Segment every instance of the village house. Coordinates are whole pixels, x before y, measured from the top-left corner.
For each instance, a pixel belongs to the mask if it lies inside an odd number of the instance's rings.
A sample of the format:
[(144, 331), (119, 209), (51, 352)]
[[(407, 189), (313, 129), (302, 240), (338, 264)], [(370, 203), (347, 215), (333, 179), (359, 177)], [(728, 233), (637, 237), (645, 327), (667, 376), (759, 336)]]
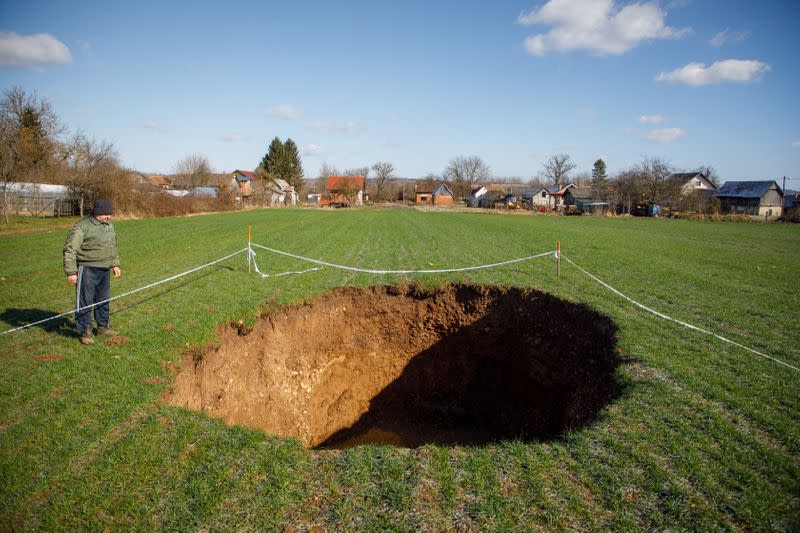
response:
[(714, 195), (720, 200), (723, 213), (748, 215), (762, 219), (774, 220), (782, 216), (783, 206), (783, 192), (774, 180), (766, 180), (762, 181), (730, 181), (723, 184)]
[(471, 189), (468, 197), (466, 202), (468, 207), (478, 207), (481, 199), (489, 190), (484, 186), (478, 186)]
[(707, 174), (703, 172), (690, 172), (686, 173), (672, 173), (668, 179), (674, 182), (680, 187), (680, 192), (682, 196), (686, 196), (696, 191), (715, 190), (716, 186), (709, 180)]
[(230, 190), (236, 194), (236, 200), (241, 201), (243, 205), (250, 202), (253, 194), (253, 183), (257, 181), (257, 177), (253, 172), (236, 169), (232, 174), (232, 177), (229, 184)]
[(520, 196), (522, 203), (526, 205), (527, 208), (532, 209), (536, 209), (548, 206), (550, 202), (547, 189), (545, 188), (541, 188), (539, 189), (531, 189), (523, 191)]
[(327, 189), (328, 195), (322, 199), (322, 205), (340, 206), (363, 205), (366, 200), (365, 180), (364, 176), (333, 176), (328, 176), (327, 185)]
[(661, 198), (661, 203), (672, 209), (694, 212), (704, 212), (709, 210), (712, 205), (713, 196), (716, 186), (708, 179), (708, 175), (704, 172), (688, 172), (686, 173), (675, 173), (670, 175), (666, 183), (665, 195)]
[(569, 189), (577, 187), (574, 183), (570, 182), (563, 186), (559, 185), (552, 186), (547, 189), (548, 207), (558, 210), (563, 208), (564, 204), (564, 196)]
[(434, 187), (430, 191), (424, 190), (428, 187), (422, 187), (417, 189), (415, 202), (419, 204), (438, 205), (452, 205), (453, 201), (453, 193), (446, 183), (443, 182)]
[(284, 180), (279, 178), (274, 178), (268, 188), (269, 198), (270, 205), (288, 205), (293, 206), (297, 204), (299, 197), (294, 187)]

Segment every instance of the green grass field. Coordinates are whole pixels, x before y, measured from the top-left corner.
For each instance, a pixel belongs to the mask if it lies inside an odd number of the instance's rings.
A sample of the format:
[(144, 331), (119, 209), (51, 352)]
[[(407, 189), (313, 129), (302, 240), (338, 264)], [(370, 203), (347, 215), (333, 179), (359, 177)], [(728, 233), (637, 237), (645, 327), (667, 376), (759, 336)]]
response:
[[(112, 303), (112, 321), (128, 343), (84, 347), (64, 328), (34, 328), (0, 337), (0, 527), (4, 529), (311, 529), (408, 530), (429, 529), (800, 529), (800, 372), (644, 313), (564, 263), (558, 279), (552, 258), (461, 274), (415, 275), (424, 284), (461, 280), (538, 288), (610, 315), (618, 325), (621, 395), (591, 426), (545, 443), (502, 442), (484, 447), (424, 447), (412, 450), (369, 445), (342, 451), (311, 451), (292, 440), (280, 439), (163, 404), (160, 397), (172, 378), (164, 362), (177, 362), (185, 349), (214, 342), (214, 325), (237, 319), (251, 324), (264, 306), (297, 301), (339, 286), (397, 283), (405, 277), (367, 275), (327, 268), (301, 275), (266, 279), (247, 273), (245, 256)], [(559, 239), (567, 257), (643, 304), (799, 367), (800, 282), (800, 226), (651, 219), (530, 216), (368, 209), (350, 210), (275, 209), (181, 218), (116, 222), (124, 275), (111, 286), (117, 295), (245, 248), (248, 223), (256, 243), (327, 261), (370, 268), (446, 268), (495, 262), (552, 250)], [(0, 233), (0, 331), (73, 307), (73, 293), (61, 270), (61, 251), (68, 227), (61, 220), (52, 225), (17, 222)], [(259, 267), (272, 273), (309, 268), (307, 263), (258, 251)]]

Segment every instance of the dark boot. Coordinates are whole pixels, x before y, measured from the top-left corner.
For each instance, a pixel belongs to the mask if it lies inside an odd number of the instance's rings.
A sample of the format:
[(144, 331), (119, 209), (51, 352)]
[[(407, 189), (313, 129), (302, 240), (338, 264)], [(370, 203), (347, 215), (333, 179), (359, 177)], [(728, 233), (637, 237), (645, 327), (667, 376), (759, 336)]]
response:
[(94, 343), (94, 338), (90, 330), (86, 330), (88, 331), (85, 331), (81, 334), (80, 339), (81, 344), (86, 345), (90, 345)]

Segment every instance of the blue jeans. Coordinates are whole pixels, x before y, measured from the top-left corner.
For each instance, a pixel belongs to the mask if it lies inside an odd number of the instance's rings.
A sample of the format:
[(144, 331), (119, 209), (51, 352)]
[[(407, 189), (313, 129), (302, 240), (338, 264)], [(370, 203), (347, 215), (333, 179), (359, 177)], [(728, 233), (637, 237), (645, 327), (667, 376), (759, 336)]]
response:
[[(80, 266), (78, 271), (77, 294), (77, 309), (110, 299), (110, 270), (86, 266)], [(76, 312), (77, 329), (81, 334), (92, 331), (92, 309), (94, 313), (94, 317), (99, 327), (109, 327), (109, 303), (107, 302), (90, 309), (83, 309)]]

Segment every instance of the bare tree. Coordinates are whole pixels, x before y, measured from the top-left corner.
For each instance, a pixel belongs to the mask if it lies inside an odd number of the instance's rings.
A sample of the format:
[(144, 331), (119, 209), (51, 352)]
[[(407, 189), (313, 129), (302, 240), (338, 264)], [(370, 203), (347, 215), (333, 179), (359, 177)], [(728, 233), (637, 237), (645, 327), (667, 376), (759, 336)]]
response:
[(451, 160), (444, 171), (444, 177), (452, 182), (454, 194), (464, 200), (468, 196), (471, 189), (480, 181), (488, 180), (490, 175), (490, 170), (480, 157), (476, 156), (465, 157), (461, 156)]
[(5, 224), (9, 224), (9, 210), (11, 198), (11, 184), (16, 181), (15, 164), (15, 154), (13, 142), (10, 141), (5, 131), (0, 134), (2, 137), (0, 140), (0, 188), (2, 191), (2, 197), (0, 197), (0, 201), (4, 217)]
[(358, 167), (345, 170), (342, 175), (347, 176), (362, 176), (367, 179), (370, 171), (370, 167)]
[(591, 187), (591, 174), (587, 171), (583, 171), (574, 175), (571, 181), (574, 182), (577, 187), (583, 188), (587, 188)]
[(679, 195), (679, 186), (675, 185), (669, 178), (676, 170), (667, 162), (658, 158), (646, 158), (637, 166), (640, 173), (648, 201), (663, 203), (667, 198)]
[(571, 161), (571, 157), (567, 154), (557, 154), (550, 157), (543, 165), (542, 176), (554, 185), (559, 186), (565, 185), (569, 178), (568, 174), (577, 166)]
[(40, 97), (34, 92), (29, 94), (19, 87), (13, 87), (6, 90), (0, 103), (0, 189), (2, 189), (2, 207), (6, 223), (8, 223), (9, 190), (11, 183), (29, 179), (33, 181), (38, 180), (47, 169), (53, 165), (53, 156), (59, 137), (67, 130), (60, 122), (49, 101)]
[(394, 168), (391, 162), (377, 162), (372, 166), (372, 170), (375, 172), (376, 200), (379, 201), (383, 198), (383, 192), (386, 185), (387, 181), (394, 178)]
[(326, 162), (323, 162), (314, 184), (315, 193), (324, 194), (327, 192), (327, 181), (329, 176), (341, 175), (339, 171), (334, 165), (330, 165)]
[(532, 189), (539, 189), (546, 188), (547, 184), (543, 179), (538, 176), (534, 176), (527, 182), (527, 186)]
[(680, 184), (669, 178), (674, 172), (673, 167), (668, 163), (658, 158), (649, 158), (645, 157), (642, 162), (634, 165), (619, 174), (612, 184), (617, 202), (628, 207), (628, 213), (632, 204), (650, 202), (662, 203), (671, 198), (677, 198), (680, 194)]
[(95, 197), (103, 185), (104, 178), (119, 169), (119, 156), (113, 143), (109, 141), (96, 141), (79, 132), (75, 134), (67, 146), (67, 151), (65, 157), (67, 180), (67, 185), (75, 196), (79, 197), (80, 216), (84, 216), (84, 206), (86, 201)]
[(179, 180), (188, 188), (202, 187), (208, 184), (212, 173), (208, 159), (203, 155), (195, 153), (188, 156), (178, 162), (175, 168), (175, 173), (179, 176)]

